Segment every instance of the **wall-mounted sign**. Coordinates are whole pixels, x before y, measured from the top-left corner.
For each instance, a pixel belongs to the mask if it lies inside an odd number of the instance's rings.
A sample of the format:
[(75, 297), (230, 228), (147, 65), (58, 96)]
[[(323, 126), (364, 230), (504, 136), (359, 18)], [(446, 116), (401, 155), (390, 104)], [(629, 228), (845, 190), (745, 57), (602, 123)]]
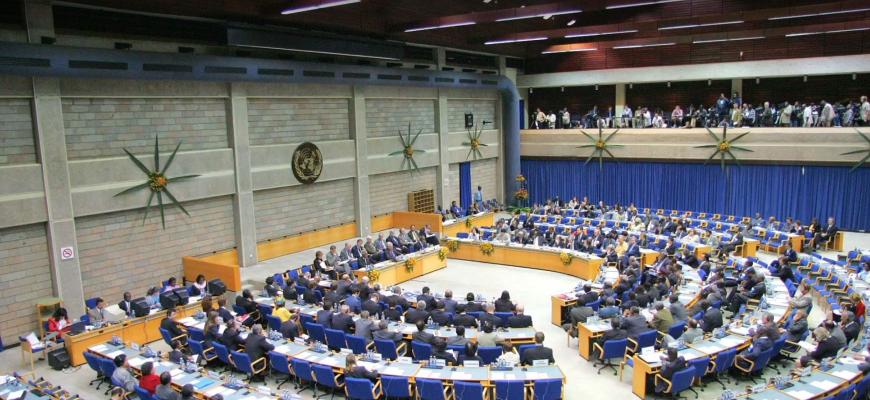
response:
[(293, 174), (300, 183), (307, 184), (314, 183), (319, 177), (323, 168), (323, 158), (321, 153), (317, 146), (310, 142), (306, 142), (299, 145), (295, 150), (292, 157), (292, 166)]

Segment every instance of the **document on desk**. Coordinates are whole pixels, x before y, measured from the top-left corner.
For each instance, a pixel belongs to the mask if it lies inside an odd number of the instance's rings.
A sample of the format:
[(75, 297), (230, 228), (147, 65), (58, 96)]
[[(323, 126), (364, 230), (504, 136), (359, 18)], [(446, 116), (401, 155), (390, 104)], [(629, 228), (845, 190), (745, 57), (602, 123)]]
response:
[(850, 380), (860, 374), (858, 373), (860, 372), (855, 372), (850, 370), (840, 369), (836, 370), (828, 371), (829, 374), (836, 376), (845, 380)]
[(422, 378), (430, 378), (437, 375), (432, 373), (432, 370), (428, 369), (421, 369), (417, 372), (416, 376)]
[(451, 375), (451, 379), (456, 380), (464, 380), (471, 379), (473, 375), (469, 373), (457, 371), (458, 372), (453, 372)]
[(184, 372), (180, 369), (177, 368), (170, 371), (169, 371), (171, 376), (174, 377), (175, 377), (183, 373)]
[(800, 400), (807, 400), (815, 396), (814, 395), (814, 394), (807, 391), (801, 390), (787, 390), (786, 392), (787, 394)]
[(539, 372), (526, 372), (525, 375), (525, 379), (530, 380), (534, 380), (547, 378), (547, 374)]
[(100, 345), (93, 346), (89, 348), (90, 351), (102, 354), (104, 354), (109, 351), (109, 347), (107, 345), (103, 344), (98, 344)]
[(402, 369), (397, 367), (388, 366), (379, 372), (384, 375), (404, 375)]
[(106, 358), (113, 359), (119, 355), (123, 355), (125, 353), (121, 350), (117, 350), (106, 354)]
[(720, 341), (718, 342), (727, 347), (731, 347), (739, 345), (745, 342), (745, 340), (741, 338), (731, 336), (727, 336), (719, 340)]
[(834, 388), (838, 386), (838, 384), (834, 382), (827, 380), (821, 380), (817, 381), (814, 381), (809, 384), (822, 390), (827, 391)]

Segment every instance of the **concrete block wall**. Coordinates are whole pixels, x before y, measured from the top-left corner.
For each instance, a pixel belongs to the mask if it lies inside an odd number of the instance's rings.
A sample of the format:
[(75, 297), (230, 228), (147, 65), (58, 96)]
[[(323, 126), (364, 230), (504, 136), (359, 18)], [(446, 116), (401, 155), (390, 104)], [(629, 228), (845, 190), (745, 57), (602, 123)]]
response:
[(233, 208), (229, 195), (215, 198), (183, 203), (191, 216), (187, 216), (176, 207), (168, 207), (166, 214), (166, 229), (162, 230), (159, 210), (155, 208), (150, 211), (147, 219), (143, 225), (143, 209), (137, 209), (86, 217), (76, 218), (76, 232), (85, 298), (101, 296), (111, 303), (119, 301), (124, 291), (131, 291), (135, 297), (144, 295), (146, 290), (171, 276), (181, 279), (182, 271), (181, 257), (199, 255), (235, 247)]
[(404, 211), (408, 210), (407, 194), (412, 191), (424, 189), (435, 189), (436, 181), (436, 167), (422, 168), (415, 172), (403, 171), (370, 176), (370, 208), (372, 216), (388, 213), (394, 211)]
[(33, 331), (38, 331), (35, 304), (37, 299), (53, 296), (45, 224), (32, 224), (23, 226), (0, 229), (0, 290), (0, 331), (9, 346), (20, 335)]
[(384, 99), (377, 98), (366, 100), (366, 121), (368, 138), (389, 137), (397, 137), (399, 132), (407, 134), (409, 121), (410, 122), (412, 135), (422, 129), (422, 134), (433, 133), (435, 128), (435, 101), (428, 99)]
[(126, 148), (134, 154), (153, 154), (154, 137), (159, 135), (161, 151), (172, 151), (179, 141), (183, 141), (184, 150), (202, 150), (228, 147), (226, 124), (226, 107), (224, 99), (200, 98), (63, 98), (62, 103), (68, 158), (72, 160), (76, 159), (124, 156), (122, 148)]
[(0, 98), (0, 165), (31, 163), (36, 162), (36, 156), (31, 113), (31, 105), (29, 99)]
[(262, 145), (281, 144), (348, 139), (350, 135), (349, 126), (349, 103), (347, 99), (320, 98), (252, 98), (248, 100), (249, 139), (251, 145)]
[(299, 185), (259, 191), (254, 192), (254, 205), (257, 240), (260, 241), (351, 222), (355, 220), (354, 209), (355, 205), (353, 179), (343, 179), (334, 181), (320, 182), (309, 185)]
[(497, 191), (496, 185), (498, 173), (497, 168), (497, 160), (493, 158), (492, 159), (488, 159), (473, 161), (471, 165), (471, 179), (472, 193), (477, 190), (477, 186), (482, 186), (483, 196), (484, 200), (489, 200), (497, 197), (496, 191)]
[[(35, 298), (64, 294), (69, 305), (97, 295), (116, 303), (127, 290), (138, 296), (169, 276), (182, 276), (181, 257), (252, 245), (253, 240), (236, 238), (234, 192), (247, 173), (254, 183), (253, 202), (241, 202), (245, 215), (238, 231), (251, 232), (258, 241), (355, 221), (359, 208), (375, 215), (407, 209), (407, 192), (438, 187), (436, 173), (440, 162), (450, 163), (443, 188), (447, 199), (459, 200), (459, 161), (466, 151), (458, 147), (456, 132), (448, 140), (446, 162), (438, 152), (444, 145), (436, 132), (436, 98), (441, 95), (451, 100), (452, 120), (462, 127), (464, 111), (479, 101), (483, 110), (496, 103), (494, 91), (434, 90), (430, 88), (368, 87), (357, 92), (348, 86), (209, 82), (96, 80), (60, 78), (56, 89), (61, 101), (57, 108), (50, 97), (33, 102), (34, 79), (0, 77), (0, 184), (0, 215), (16, 217), (0, 219), (0, 333), (7, 342), (15, 335), (37, 329), (32, 308)], [(128, 148), (150, 167), (154, 136), (159, 132), (164, 159), (181, 139), (183, 144), (169, 176), (191, 173), (202, 174), (173, 191), (191, 214), (190, 218), (172, 206), (167, 209), (165, 231), (160, 224), (159, 211), (153, 207), (146, 222), (142, 222), (147, 191), (118, 198), (111, 196), (143, 179), (126, 158), (121, 148)], [(49, 193), (58, 208), (70, 201), (75, 227), (67, 236), (51, 238), (46, 235), (49, 217), (42, 173), (49, 171), (67, 171), (70, 187)], [(300, 186), (291, 175), (290, 158), (295, 142), (317, 141), (326, 165), (318, 183)], [(50, 259), (50, 252), (74, 239), (77, 246), (76, 271), (82, 278), (82, 293), (54, 292), (51, 280), (64, 265)], [(424, 133), (416, 147), (427, 151), (415, 157), (422, 168), (419, 172), (398, 171), (401, 157), (385, 155), (398, 149), (397, 131), (406, 129), (409, 118), (414, 132), (421, 127)], [(355, 198), (357, 164), (350, 124), (364, 119), (366, 168), (370, 201)], [(37, 135), (67, 144), (67, 159), (53, 157), (45, 164), (37, 164)], [(366, 106), (350, 116), (350, 100), (358, 93), (366, 99)], [(234, 125), (238, 149), (229, 139), (230, 122)], [(252, 157), (249, 166), (235, 158)], [(64, 122), (59, 133), (53, 121)], [(238, 107), (239, 92), (246, 107)], [(476, 118), (490, 118), (476, 111)], [(55, 96), (50, 90), (39, 95)]]
[(496, 113), (497, 101), (493, 99), (448, 99), (448, 124), (450, 132), (462, 132), (466, 130), (464, 116), (467, 112), (474, 114), (474, 124), (476, 126), (484, 121), (489, 121), (494, 123), (486, 125), (486, 129), (493, 129), (498, 128), (498, 123), (496, 120)]

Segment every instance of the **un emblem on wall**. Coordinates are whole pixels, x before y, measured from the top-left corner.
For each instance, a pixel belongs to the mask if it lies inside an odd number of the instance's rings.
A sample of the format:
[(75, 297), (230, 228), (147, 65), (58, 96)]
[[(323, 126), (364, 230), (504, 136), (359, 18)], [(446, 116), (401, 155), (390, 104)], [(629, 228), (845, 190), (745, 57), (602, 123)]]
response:
[(295, 150), (292, 157), (292, 166), (293, 174), (300, 183), (307, 184), (314, 183), (319, 177), (323, 168), (323, 160), (322, 155), (317, 146), (310, 142), (306, 142), (299, 145)]

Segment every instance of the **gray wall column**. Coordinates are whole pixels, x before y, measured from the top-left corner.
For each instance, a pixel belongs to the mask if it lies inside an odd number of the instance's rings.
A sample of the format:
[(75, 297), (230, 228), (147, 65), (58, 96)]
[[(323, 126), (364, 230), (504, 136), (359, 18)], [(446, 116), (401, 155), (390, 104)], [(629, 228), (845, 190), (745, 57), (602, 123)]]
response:
[(250, 151), (249, 142), (247, 93), (241, 85), (231, 83), (229, 89), (230, 94), (227, 113), (227, 125), (230, 137), (229, 138), (234, 151), (235, 187), (236, 192), (233, 197), (235, 238), (240, 268), (255, 265), (257, 261), (256, 231), (253, 198)]
[(366, 100), (364, 86), (354, 86), (352, 100), (350, 104), (350, 125), (351, 135), (355, 142), (356, 177), (354, 181), (354, 188), (356, 200), (355, 213), (358, 235), (362, 237), (371, 234), (371, 217), (368, 157), (366, 118)]
[(435, 201), (436, 206), (440, 205), (446, 209), (450, 207), (450, 196), (446, 189), (450, 186), (449, 153), (449, 116), (448, 101), (446, 91), (439, 88), (435, 111), (435, 130), (438, 134), (439, 144), (439, 162), (437, 166), (436, 175)]
[[(35, 77), (33, 81), (33, 120), (37, 152), (42, 171), (48, 219), (46, 229), (54, 294), (62, 300), (70, 316), (78, 317), (86, 312), (85, 306), (72, 200), (59, 82), (57, 78)], [(53, 13), (50, 2), (45, 0), (26, 0), (25, 5), (25, 16), (27, 25), (28, 43), (40, 43), (43, 36), (54, 37)], [(73, 258), (62, 260), (61, 251), (65, 248), (72, 248)]]
[(743, 95), (743, 79), (737, 78), (731, 80), (731, 94), (726, 94), (726, 96), (730, 98), (733, 93), (738, 93), (741, 97), (742, 99)]
[[(35, 77), (33, 81), (33, 117), (44, 186), (48, 219), (46, 227), (48, 243), (50, 250), (50, 263), (55, 294), (61, 299), (71, 316), (79, 316), (85, 313), (83, 289), (77, 242), (66, 147), (59, 82), (57, 78)], [(66, 248), (72, 249), (72, 258), (62, 256), (61, 251)]]

